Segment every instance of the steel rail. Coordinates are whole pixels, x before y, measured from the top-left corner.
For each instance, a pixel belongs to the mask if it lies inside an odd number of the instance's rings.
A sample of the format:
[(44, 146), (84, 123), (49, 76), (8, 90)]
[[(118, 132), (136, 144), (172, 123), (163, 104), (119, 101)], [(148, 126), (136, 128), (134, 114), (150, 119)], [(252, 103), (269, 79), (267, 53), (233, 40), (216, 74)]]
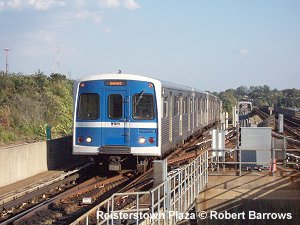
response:
[[(28, 207), (32, 208), (32, 206), (37, 204), (36, 198), (39, 201), (46, 201), (40, 197), (45, 194), (49, 194), (48, 192), (58, 187), (64, 187), (68, 188), (69, 185), (80, 177), (79, 175), (80, 171), (87, 168), (94, 163), (88, 163), (86, 164), (66, 173), (60, 173), (47, 178), (29, 185), (28, 186), (9, 193), (2, 196), (1, 202), (0, 209), (2, 216), (2, 221), (9, 212), (20, 206), (24, 203), (24, 208), (28, 208)], [(32, 203), (27, 204), (31, 200), (33, 200)]]

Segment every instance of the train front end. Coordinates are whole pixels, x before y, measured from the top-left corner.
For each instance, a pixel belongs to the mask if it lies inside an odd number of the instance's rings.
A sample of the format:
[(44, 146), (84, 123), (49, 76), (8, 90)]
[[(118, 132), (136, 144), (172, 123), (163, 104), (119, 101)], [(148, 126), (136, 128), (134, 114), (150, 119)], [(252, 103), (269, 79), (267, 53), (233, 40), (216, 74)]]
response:
[(73, 146), (73, 154), (80, 155), (99, 155), (117, 157), (119, 161), (127, 155), (142, 156), (161, 156), (158, 124), (160, 119), (158, 112), (160, 109), (160, 99), (155, 96), (160, 96), (161, 88), (160, 82), (154, 79), (135, 75), (121, 74), (108, 74), (88, 77), (80, 80), (77, 87), (77, 91), (75, 100), (74, 119)]

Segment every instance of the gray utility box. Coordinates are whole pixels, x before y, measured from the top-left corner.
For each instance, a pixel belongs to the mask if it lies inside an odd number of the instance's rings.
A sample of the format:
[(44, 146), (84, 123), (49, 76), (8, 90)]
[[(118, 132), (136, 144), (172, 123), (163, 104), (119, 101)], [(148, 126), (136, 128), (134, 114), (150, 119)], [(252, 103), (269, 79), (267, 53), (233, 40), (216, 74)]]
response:
[(281, 135), (284, 131), (284, 115), (282, 114), (278, 114), (278, 133), (281, 133)]
[(225, 133), (227, 133), (223, 130), (217, 130), (213, 129), (211, 133), (212, 137), (212, 156), (214, 157), (218, 156), (220, 157), (224, 157), (225, 155)]
[(252, 164), (242, 164), (242, 167), (251, 167), (255, 166), (260, 167), (269, 167), (269, 164), (271, 160), (271, 127), (242, 127), (241, 130), (241, 162), (255, 162)]
[(167, 180), (168, 173), (167, 168), (167, 161), (166, 159), (164, 160), (155, 160), (153, 161), (154, 175), (154, 187), (158, 186), (159, 185), (165, 181)]

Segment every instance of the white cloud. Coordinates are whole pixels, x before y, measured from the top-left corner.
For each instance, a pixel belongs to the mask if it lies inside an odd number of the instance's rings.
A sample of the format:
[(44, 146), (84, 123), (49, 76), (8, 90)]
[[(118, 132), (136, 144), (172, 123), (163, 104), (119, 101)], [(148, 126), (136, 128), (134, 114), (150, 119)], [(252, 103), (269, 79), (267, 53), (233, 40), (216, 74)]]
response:
[(76, 7), (81, 8), (85, 6), (86, 4), (86, 0), (75, 0), (74, 2)]
[[(54, 7), (62, 7), (67, 5), (68, 3), (68, 6), (82, 9), (88, 6), (96, 8), (94, 1), (80, 0), (74, 0), (70, 1), (62, 0), (5, 0), (0, 0), (0, 10), (9, 9), (20, 10), (28, 8), (31, 8), (37, 10), (47, 10)], [(100, 6), (107, 8), (122, 8), (132, 10), (138, 9), (140, 7), (136, 0), (98, 0), (99, 3), (100, 1)]]
[(20, 0), (9, 0), (6, 5), (7, 5), (8, 8), (17, 9), (23, 8), (22, 7), (22, 6), (24, 2), (23, 2)]
[(33, 8), (36, 10), (46, 10), (52, 7), (60, 6), (64, 6), (66, 5), (65, 1), (61, 0), (10, 0), (8, 1), (1, 1), (0, 4), (0, 9), (4, 9), (5, 8), (19, 10), (25, 8)]
[(101, 5), (108, 8), (119, 8), (123, 6), (126, 9), (134, 10), (139, 8), (139, 6), (136, 1), (137, 0), (101, 0)]
[(51, 7), (58, 6), (64, 6), (67, 4), (63, 1), (59, 0), (27, 0), (27, 4), (30, 6), (31, 6), (37, 10), (46, 10)]
[(81, 10), (79, 11), (75, 14), (75, 18), (81, 20), (90, 20), (95, 23), (98, 24), (102, 21), (102, 17), (99, 12), (93, 12), (85, 10)]
[(249, 50), (244, 48), (240, 48), (242, 49), (239, 49), (239, 54), (244, 56), (249, 54)]
[(139, 5), (134, 1), (136, 0), (125, 0), (124, 2), (124, 6), (127, 10), (128, 9), (134, 10), (139, 8)]
[(120, 0), (101, 0), (101, 5), (102, 5), (109, 8), (116, 8), (120, 7), (121, 3), (120, 5)]
[(5, 5), (4, 2), (0, 2), (0, 11), (4, 9)]
[(43, 28), (43, 29), (47, 29), (54, 30), (59, 29), (59, 30), (63, 29), (66, 31), (70, 31), (74, 29), (74, 25), (76, 26), (77, 21), (78, 22), (82, 22), (82, 23), (86, 22), (95, 24), (97, 25), (102, 23), (103, 18), (103, 14), (100, 10), (98, 11), (92, 11), (84, 9), (74, 9), (70, 10), (64, 9), (66, 10), (57, 10), (46, 17), (44, 21), (48, 21), (42, 24)]

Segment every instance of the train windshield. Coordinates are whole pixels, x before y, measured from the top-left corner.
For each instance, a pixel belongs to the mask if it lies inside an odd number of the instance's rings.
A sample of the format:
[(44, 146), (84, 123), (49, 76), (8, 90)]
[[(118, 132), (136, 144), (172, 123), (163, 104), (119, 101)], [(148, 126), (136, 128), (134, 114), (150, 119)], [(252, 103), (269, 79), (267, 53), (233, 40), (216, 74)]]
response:
[(133, 96), (133, 119), (140, 120), (149, 120), (154, 118), (154, 96), (151, 94), (144, 94), (144, 92), (142, 92)]
[(94, 93), (90, 93), (86, 94), (81, 94), (79, 98), (78, 114), (78, 118), (84, 120), (95, 120), (99, 118), (100, 114), (100, 97), (98, 94)]
[(118, 94), (110, 94), (108, 98), (108, 114), (109, 118), (114, 119), (120, 119), (122, 118), (123, 110), (123, 100), (122, 95)]

